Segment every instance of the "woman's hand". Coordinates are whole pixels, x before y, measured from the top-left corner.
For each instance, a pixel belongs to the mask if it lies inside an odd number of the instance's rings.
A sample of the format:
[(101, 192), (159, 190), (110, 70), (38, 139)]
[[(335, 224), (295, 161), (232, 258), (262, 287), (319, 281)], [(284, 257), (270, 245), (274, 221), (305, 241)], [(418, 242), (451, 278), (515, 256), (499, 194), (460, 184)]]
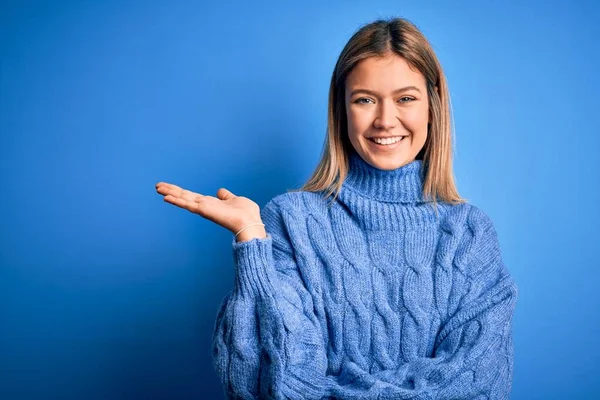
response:
[[(234, 234), (248, 225), (254, 223), (262, 223), (260, 215), (260, 208), (254, 201), (242, 196), (236, 196), (228, 190), (224, 188), (220, 188), (217, 192), (217, 197), (203, 195), (187, 190), (181, 188), (175, 185), (163, 182), (156, 183), (156, 189), (158, 193), (164, 195), (164, 201), (168, 202), (191, 212), (199, 215), (229, 230)], [(255, 225), (246, 229), (238, 235), (237, 241), (246, 241), (255, 238), (266, 238), (266, 232), (263, 226), (259, 225)]]

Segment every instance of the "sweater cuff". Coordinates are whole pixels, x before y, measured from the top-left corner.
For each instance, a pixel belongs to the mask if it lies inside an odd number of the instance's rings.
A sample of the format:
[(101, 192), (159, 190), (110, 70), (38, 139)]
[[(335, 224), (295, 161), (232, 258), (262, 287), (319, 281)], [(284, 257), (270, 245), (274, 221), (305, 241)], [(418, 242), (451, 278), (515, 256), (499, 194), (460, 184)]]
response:
[(238, 242), (233, 238), (232, 246), (235, 265), (235, 290), (243, 296), (247, 296), (254, 297), (267, 295), (273, 292), (273, 287), (271, 278), (275, 272), (272, 250), (272, 237), (267, 233), (267, 238), (255, 238), (248, 241)]

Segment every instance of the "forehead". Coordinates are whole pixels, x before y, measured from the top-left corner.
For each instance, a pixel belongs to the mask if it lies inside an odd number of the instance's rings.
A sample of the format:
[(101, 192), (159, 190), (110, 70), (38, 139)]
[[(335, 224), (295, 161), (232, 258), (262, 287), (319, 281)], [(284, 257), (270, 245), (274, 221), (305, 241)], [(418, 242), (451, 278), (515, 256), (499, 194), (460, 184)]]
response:
[(417, 69), (412, 67), (404, 58), (395, 54), (391, 54), (384, 57), (370, 57), (360, 61), (353, 69), (347, 77), (346, 82), (346, 89), (367, 88), (384, 92), (391, 91), (400, 87), (413, 85), (425, 90), (425, 78)]

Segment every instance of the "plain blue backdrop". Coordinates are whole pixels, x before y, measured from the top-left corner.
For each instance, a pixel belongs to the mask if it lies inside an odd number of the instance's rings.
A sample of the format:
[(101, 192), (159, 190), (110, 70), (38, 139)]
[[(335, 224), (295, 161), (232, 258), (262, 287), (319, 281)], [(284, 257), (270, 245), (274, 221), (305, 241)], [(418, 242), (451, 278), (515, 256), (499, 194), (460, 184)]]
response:
[(164, 180), (212, 196), (220, 186), (253, 199), (262, 206), (275, 195), (304, 184), (318, 162), (325, 133), (328, 85), (339, 52), (355, 30), (378, 17), (404, 16), (414, 22), (430, 40), (441, 61), (449, 82), (456, 131), (455, 173), (460, 194), (489, 214), (496, 224), (505, 263), (521, 290), (514, 318), (515, 365), (512, 399), (599, 399), (599, 291), (599, 139), (598, 121), (600, 10), (591, 2), (395, 1), (241, 2), (129, 1), (2, 1), (0, 8), (0, 399), (220, 399), (223, 392), (211, 365), (211, 337), (218, 305), (233, 285), (232, 233), (194, 214), (165, 203), (154, 187)]

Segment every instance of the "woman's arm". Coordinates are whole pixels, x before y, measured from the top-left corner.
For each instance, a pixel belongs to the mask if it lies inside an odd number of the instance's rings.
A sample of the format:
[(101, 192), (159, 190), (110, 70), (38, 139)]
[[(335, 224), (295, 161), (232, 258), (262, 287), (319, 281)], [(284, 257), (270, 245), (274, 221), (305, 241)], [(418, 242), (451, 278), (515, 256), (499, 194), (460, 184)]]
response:
[[(296, 365), (302, 370), (307, 368), (325, 372), (327, 364), (324, 344), (314, 315), (311, 297), (302, 285), (302, 280), (297, 272), (293, 253), (277, 203), (273, 200), (262, 210), (251, 199), (235, 195), (225, 188), (218, 189), (216, 197), (200, 194), (166, 182), (158, 182), (155, 190), (164, 197), (164, 201), (199, 215), (239, 235), (240, 242), (233, 241), (233, 251), (236, 267), (234, 290), (224, 299), (219, 309), (213, 335), (213, 355), (214, 365), (229, 397), (245, 399), (262, 398), (303, 398), (307, 395), (318, 399), (319, 393), (303, 390), (300, 396), (294, 390), (294, 384), (285, 379)], [(263, 219), (268, 230), (259, 228)]]
[(326, 349), (317, 319), (313, 311), (312, 298), (304, 286), (296, 266), (294, 255), (279, 206), (273, 199), (261, 211), (261, 217), (265, 225), (268, 236), (263, 239), (256, 238), (248, 241), (233, 243), (233, 252), (236, 269), (234, 287), (232, 291), (223, 301), (219, 309), (213, 335), (213, 360), (215, 369), (229, 398), (253, 399), (258, 398), (319, 398), (327, 389), (319, 386), (311, 393), (310, 388), (297, 388), (295, 380), (286, 378), (294, 371), (314, 370), (324, 372), (327, 367)]

